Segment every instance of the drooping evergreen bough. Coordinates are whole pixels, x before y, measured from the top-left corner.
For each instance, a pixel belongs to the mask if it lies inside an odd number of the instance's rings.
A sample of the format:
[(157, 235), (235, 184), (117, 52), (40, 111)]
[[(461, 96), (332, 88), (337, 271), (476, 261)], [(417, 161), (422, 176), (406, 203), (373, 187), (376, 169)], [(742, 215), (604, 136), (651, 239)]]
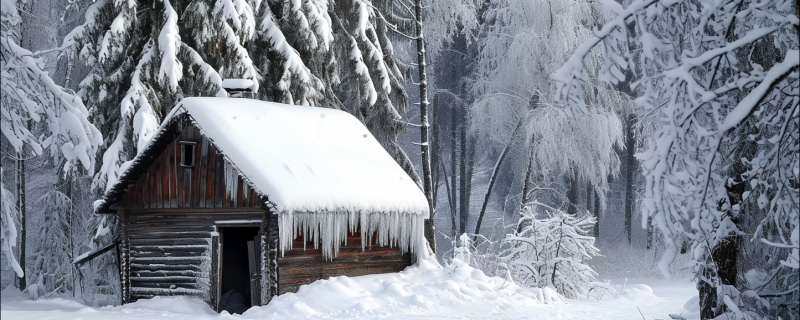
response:
[(235, 0), (185, 1), (156, 0), (143, 2), (118, 0), (114, 1), (98, 0), (86, 11), (85, 22), (66, 37), (64, 45), (71, 46), (71, 54), (88, 64), (92, 70), (81, 83), (79, 93), (90, 107), (93, 119), (106, 135), (103, 147), (102, 164), (95, 178), (95, 187), (101, 190), (115, 181), (128, 163), (150, 138), (163, 118), (181, 98), (191, 96), (224, 96), (220, 81), (225, 78), (256, 79), (257, 98), (269, 101), (343, 109), (357, 116), (406, 171), (416, 177), (411, 162), (395, 142), (404, 125), (400, 117), (407, 104), (401, 65), (396, 60), (384, 20), (379, 19), (379, 8), (368, 1), (358, 0), (332, 2), (316, 0), (257, 1)]

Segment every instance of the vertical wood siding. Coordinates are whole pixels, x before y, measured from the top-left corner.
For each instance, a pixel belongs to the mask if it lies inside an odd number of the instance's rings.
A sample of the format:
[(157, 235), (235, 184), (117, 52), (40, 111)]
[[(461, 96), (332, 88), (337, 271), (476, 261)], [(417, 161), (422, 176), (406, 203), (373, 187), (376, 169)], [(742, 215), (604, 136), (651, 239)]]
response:
[[(225, 191), (224, 157), (216, 147), (194, 126), (189, 125), (181, 133), (158, 157), (146, 172), (130, 187), (122, 198), (121, 207), (133, 209), (202, 208), (261, 208), (258, 195), (252, 188), (244, 188), (245, 181), (239, 176), (237, 187), (237, 196), (233, 200)], [(195, 150), (195, 165), (191, 167), (184, 167), (180, 165), (182, 156), (180, 141), (196, 142)], [(244, 195), (243, 189), (247, 189), (247, 196)]]

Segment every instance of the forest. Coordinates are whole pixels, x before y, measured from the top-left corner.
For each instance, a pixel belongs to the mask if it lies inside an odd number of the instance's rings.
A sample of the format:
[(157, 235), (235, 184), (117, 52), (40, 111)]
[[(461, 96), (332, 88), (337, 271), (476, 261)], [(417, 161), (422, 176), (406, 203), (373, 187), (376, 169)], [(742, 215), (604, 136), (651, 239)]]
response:
[(253, 0), (1, 0), (0, 106), (2, 113), (0, 177), (2, 182), (0, 287), (24, 292), (28, 299), (72, 297), (93, 305), (118, 305), (121, 287), (113, 253), (79, 266), (72, 261), (117, 239), (119, 223), (114, 215), (95, 215), (96, 202), (114, 185), (177, 104), (187, 97), (226, 97), (223, 79), (250, 79), (254, 85), (254, 99), (345, 111), (358, 119), (425, 194), (430, 211), (423, 233), (439, 264), (464, 264), (524, 288), (550, 288), (565, 299), (600, 299), (622, 293), (608, 278), (690, 279), (696, 291), (697, 319), (800, 319), (800, 18), (800, 4), (787, 0)]

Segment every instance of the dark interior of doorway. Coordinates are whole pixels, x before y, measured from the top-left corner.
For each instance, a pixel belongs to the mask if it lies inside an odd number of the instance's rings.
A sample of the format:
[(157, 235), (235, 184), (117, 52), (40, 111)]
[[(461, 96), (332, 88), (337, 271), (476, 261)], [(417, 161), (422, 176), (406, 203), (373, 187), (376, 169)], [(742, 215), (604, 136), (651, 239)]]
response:
[(257, 236), (259, 231), (259, 227), (227, 227), (221, 228), (222, 244), (222, 270), (221, 278), (219, 307), (220, 311), (225, 310), (232, 314), (236, 313), (240, 314), (252, 306), (251, 299), (251, 287), (247, 244)]

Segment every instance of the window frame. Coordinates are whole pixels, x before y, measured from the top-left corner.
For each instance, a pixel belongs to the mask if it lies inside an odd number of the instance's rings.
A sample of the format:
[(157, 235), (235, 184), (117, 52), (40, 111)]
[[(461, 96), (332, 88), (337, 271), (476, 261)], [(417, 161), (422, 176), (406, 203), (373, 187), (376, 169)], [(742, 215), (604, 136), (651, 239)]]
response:
[[(180, 162), (180, 166), (184, 168), (191, 168), (195, 166), (196, 162), (196, 148), (198, 143), (193, 141), (179, 141), (181, 148), (180, 153), (181, 157)], [(191, 146), (192, 150), (191, 151), (191, 162), (187, 164), (186, 154), (186, 150), (187, 146)]]

